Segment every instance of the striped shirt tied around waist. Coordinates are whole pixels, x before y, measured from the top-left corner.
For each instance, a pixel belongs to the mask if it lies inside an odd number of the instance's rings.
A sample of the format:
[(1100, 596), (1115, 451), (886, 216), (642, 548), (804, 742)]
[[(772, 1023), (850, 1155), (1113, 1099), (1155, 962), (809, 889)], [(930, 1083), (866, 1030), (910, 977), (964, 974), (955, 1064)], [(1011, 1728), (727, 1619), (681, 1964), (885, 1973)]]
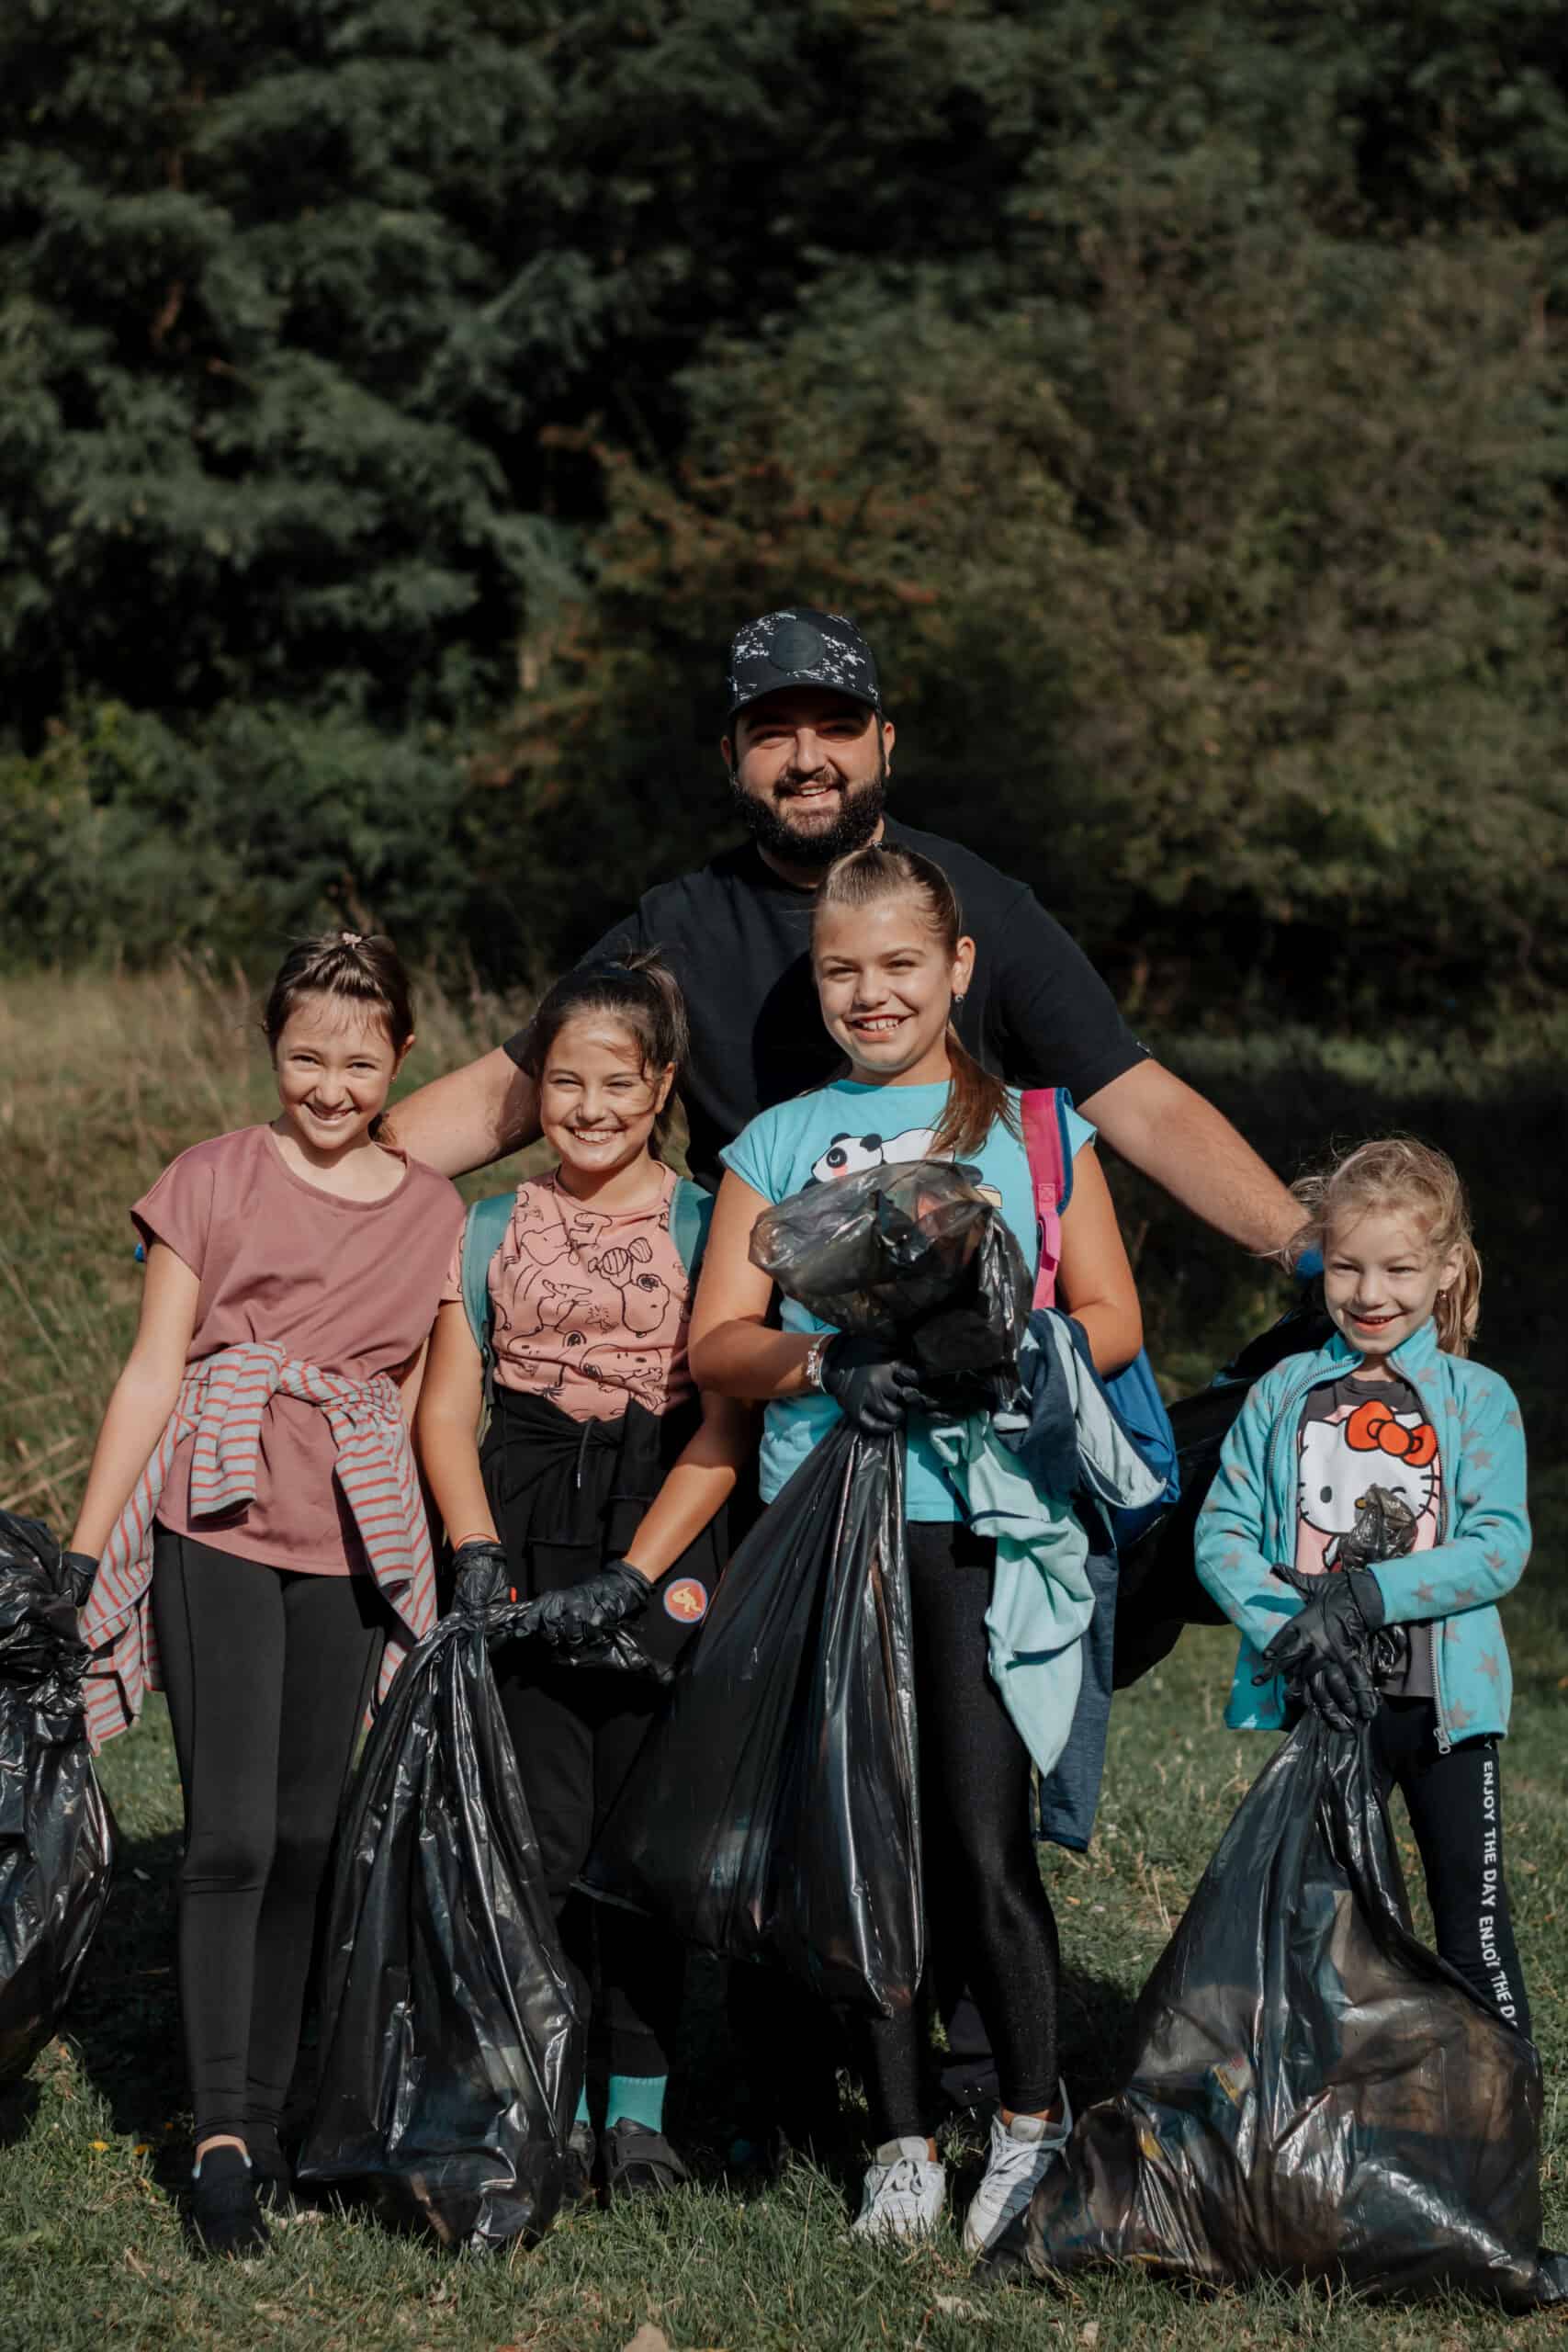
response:
[(428, 1527), (397, 1385), (385, 1372), (361, 1383), (291, 1357), (278, 1344), (256, 1340), (224, 1350), (187, 1369), (171, 1418), (107, 1543), (80, 1627), (91, 1657), (85, 1686), (87, 1731), (95, 1751), (138, 1719), (145, 1690), (162, 1686), (150, 1601), (154, 1519), (177, 1448), (191, 1437), (190, 1510), (195, 1521), (254, 1501), (261, 1423), (273, 1396), (280, 1394), (312, 1404), (325, 1414), (336, 1448), (335, 1476), (355, 1521), (379, 1589), (399, 1623), (386, 1644), (377, 1694), (378, 1706), (406, 1654), (435, 1622), (434, 1565)]

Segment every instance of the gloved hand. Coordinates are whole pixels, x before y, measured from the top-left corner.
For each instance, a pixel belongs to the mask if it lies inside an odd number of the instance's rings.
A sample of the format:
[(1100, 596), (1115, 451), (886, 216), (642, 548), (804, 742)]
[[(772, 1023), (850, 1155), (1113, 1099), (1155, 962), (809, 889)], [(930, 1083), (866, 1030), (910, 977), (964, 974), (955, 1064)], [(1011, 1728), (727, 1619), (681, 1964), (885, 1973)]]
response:
[(1321, 1659), (1304, 1669), (1292, 1686), (1305, 1704), (1338, 1732), (1353, 1733), (1374, 1716), (1382, 1702), (1368, 1668)]
[(1275, 1566), (1274, 1577), (1303, 1599), (1303, 1608), (1280, 1627), (1263, 1652), (1264, 1673), (1254, 1679), (1261, 1682), (1278, 1676), (1303, 1682), (1312, 1669), (1325, 1661), (1370, 1679), (1369, 1653), (1371, 1634), (1384, 1623), (1384, 1603), (1375, 1577), (1368, 1569), (1354, 1569), (1303, 1576), (1292, 1566)]
[(839, 1332), (830, 1342), (822, 1358), (822, 1386), (850, 1421), (863, 1435), (892, 1435), (904, 1427), (909, 1408), (926, 1403), (920, 1388), (920, 1374), (915, 1366), (888, 1356), (886, 1343), (867, 1336)]
[(615, 1561), (572, 1584), (546, 1594), (531, 1603), (519, 1623), (519, 1634), (535, 1634), (548, 1646), (575, 1662), (620, 1664), (621, 1658), (581, 1656), (611, 1643), (617, 1631), (647, 1608), (650, 1589), (648, 1580), (625, 1561)]
[(61, 1554), (62, 1567), (67, 1572), (70, 1591), (75, 1607), (79, 1610), (85, 1607), (96, 1578), (99, 1564), (97, 1557), (82, 1553), (66, 1551)]
[(454, 1555), (454, 1609), (484, 1623), (493, 1611), (507, 1604), (510, 1598), (510, 1573), (504, 1548), (499, 1542), (471, 1541), (461, 1545)]

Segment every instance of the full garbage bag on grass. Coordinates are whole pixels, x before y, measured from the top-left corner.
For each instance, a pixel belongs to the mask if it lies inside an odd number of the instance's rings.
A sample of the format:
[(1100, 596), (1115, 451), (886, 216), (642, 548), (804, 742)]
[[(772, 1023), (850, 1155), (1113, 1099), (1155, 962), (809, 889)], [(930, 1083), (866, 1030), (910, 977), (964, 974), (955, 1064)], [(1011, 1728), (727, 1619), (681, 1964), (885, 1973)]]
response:
[(0, 1511), (0, 2086), (22, 2076), (58, 2027), (108, 1898), (114, 1846), (111, 1816), (96, 1779), (85, 1728), (82, 1685), (88, 1657), (77, 1633), (78, 1592), (59, 1548), (44, 1525)]
[[(584, 1880), (592, 1892), (651, 1911), (696, 1945), (729, 1957), (771, 1960), (832, 2000), (891, 2015), (912, 2002), (923, 1960), (915, 1716), (900, 1439), (862, 1437), (841, 1421), (817, 1446), (734, 1555), (635, 1781), (608, 1820)], [(759, 1219), (750, 1252), (787, 1294), (838, 1328), (887, 1339), (921, 1368), (924, 1389), (956, 1415), (1010, 1397), (1029, 1304), (1028, 1274), (1007, 1225), (961, 1169), (927, 1162), (874, 1170), (792, 1196)]]
[(1541, 2080), (1538, 2052), (1415, 1937), (1386, 1812), (1375, 1788), (1365, 1728), (1348, 1737), (1309, 1713), (1276, 1754), (1241, 1804), (1136, 2007), (1133, 2069), (1123, 2090), (1081, 2115), (1066, 2154), (1034, 2193), (1024, 2227), (1028, 2266), (1043, 2275), (1118, 2259), (1214, 2284), (1243, 2284), (1268, 2274), (1407, 2297), (1462, 2289), (1519, 2311), (1568, 2295), (1568, 2265), (1539, 2253)]
[(414, 1650), (400, 1669), (367, 1741), (341, 1831), (326, 1938), (319, 2095), (299, 2171), (307, 2182), (368, 2196), (389, 2222), (430, 2231), (446, 2245), (484, 2251), (538, 2237), (552, 2221), (562, 2194), (566, 2141), (582, 2079), (581, 2033), (517, 1769), (487, 1657), (487, 1639), (506, 1637), (521, 1612), (469, 1594)]

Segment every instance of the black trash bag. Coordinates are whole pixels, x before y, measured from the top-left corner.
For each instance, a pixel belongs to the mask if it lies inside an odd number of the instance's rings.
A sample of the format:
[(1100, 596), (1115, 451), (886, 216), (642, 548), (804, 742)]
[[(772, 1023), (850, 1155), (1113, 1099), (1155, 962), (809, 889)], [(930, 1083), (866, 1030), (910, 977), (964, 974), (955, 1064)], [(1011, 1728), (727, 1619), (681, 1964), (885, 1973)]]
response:
[(1005, 1406), (1017, 1392), (1018, 1361), (1031, 1307), (1032, 1283), (1018, 1244), (996, 1205), (981, 1193), (976, 1170), (947, 1162), (920, 1161), (874, 1167), (850, 1177), (808, 1187), (762, 1213), (753, 1228), (750, 1255), (785, 1295), (836, 1329), (879, 1339), (898, 1349), (923, 1373), (922, 1388), (942, 1408), (959, 1416)]
[(566, 2141), (582, 2081), (582, 2031), (485, 1644), (511, 1630), (518, 1611), (461, 1605), (434, 1627), (403, 1665), (370, 1734), (340, 1831), (323, 1966), (320, 2077), (314, 2113), (298, 2171), (306, 2182), (367, 2195), (389, 2223), (431, 2232), (445, 2245), (483, 2252), (538, 2238), (552, 2222), (563, 2191)]
[(97, 1782), (85, 1727), (82, 1685), (88, 1655), (77, 1634), (77, 1594), (58, 1546), (43, 1525), (0, 1511), (0, 2086), (20, 2078), (57, 2029), (107, 1902), (114, 1856), (113, 1818)]
[(1114, 1688), (1126, 1688), (1164, 1660), (1188, 1625), (1225, 1623), (1224, 1612), (1197, 1578), (1193, 1559), (1197, 1521), (1216, 1473), (1224, 1443), (1254, 1382), (1290, 1354), (1316, 1352), (1334, 1329), (1314, 1291), (1300, 1300), (1227, 1363), (1208, 1387), (1168, 1408), (1178, 1451), (1179, 1498), (1120, 1554), (1113, 1673)]
[[(768, 1959), (832, 2001), (892, 2016), (912, 2004), (924, 1965), (916, 1736), (900, 1440), (863, 1437), (841, 1422), (817, 1446), (734, 1555), (634, 1781), (610, 1815), (583, 1880), (590, 1891), (653, 1913), (691, 1942), (733, 1959)], [(758, 1220), (751, 1253), (787, 1293), (840, 1329), (872, 1332), (903, 1348), (921, 1367), (926, 1389), (957, 1412), (1012, 1395), (1029, 1300), (1028, 1272), (1007, 1226), (964, 1172), (941, 1162), (877, 1169), (795, 1195)]]
[(1030, 2268), (1056, 2274), (1106, 2260), (1129, 2261), (1212, 2284), (1243, 2285), (1264, 2275), (1348, 2285), (1375, 2296), (1417, 2296), (1461, 2289), (1519, 2311), (1568, 2297), (1568, 2263), (1539, 2253), (1541, 2077), (1537, 2051), (1415, 1938), (1386, 1811), (1376, 1792), (1366, 1730), (1341, 1736), (1307, 1714), (1245, 1797), (1136, 2007), (1135, 2058), (1124, 2089), (1080, 2116), (1066, 2154), (1033, 2194), (1023, 2233)]
[(924, 1965), (915, 1732), (901, 1442), (861, 1436), (842, 1422), (814, 1450), (734, 1555), (662, 1722), (650, 1736), (633, 1780), (609, 1815), (583, 1879), (589, 1891), (652, 1913), (690, 1943), (733, 1959), (768, 1959), (828, 1999), (891, 2015), (910, 2006)]

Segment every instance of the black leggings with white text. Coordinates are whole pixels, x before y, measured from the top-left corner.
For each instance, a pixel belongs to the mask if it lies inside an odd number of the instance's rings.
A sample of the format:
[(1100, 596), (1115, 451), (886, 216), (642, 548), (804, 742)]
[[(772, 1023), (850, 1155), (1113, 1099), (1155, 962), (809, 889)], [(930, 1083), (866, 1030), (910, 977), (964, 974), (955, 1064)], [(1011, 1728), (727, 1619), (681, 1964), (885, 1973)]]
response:
[(1429, 1698), (1385, 1698), (1372, 1724), (1371, 1753), (1382, 1795), (1396, 1785), (1404, 1796), (1425, 1873), (1439, 1955), (1508, 2023), (1530, 2038), (1531, 2018), (1514, 1933), (1503, 1861), (1503, 1828), (1498, 1741), (1489, 1736), (1459, 1742), (1444, 1754), (1436, 1744), (1436, 1709)]

